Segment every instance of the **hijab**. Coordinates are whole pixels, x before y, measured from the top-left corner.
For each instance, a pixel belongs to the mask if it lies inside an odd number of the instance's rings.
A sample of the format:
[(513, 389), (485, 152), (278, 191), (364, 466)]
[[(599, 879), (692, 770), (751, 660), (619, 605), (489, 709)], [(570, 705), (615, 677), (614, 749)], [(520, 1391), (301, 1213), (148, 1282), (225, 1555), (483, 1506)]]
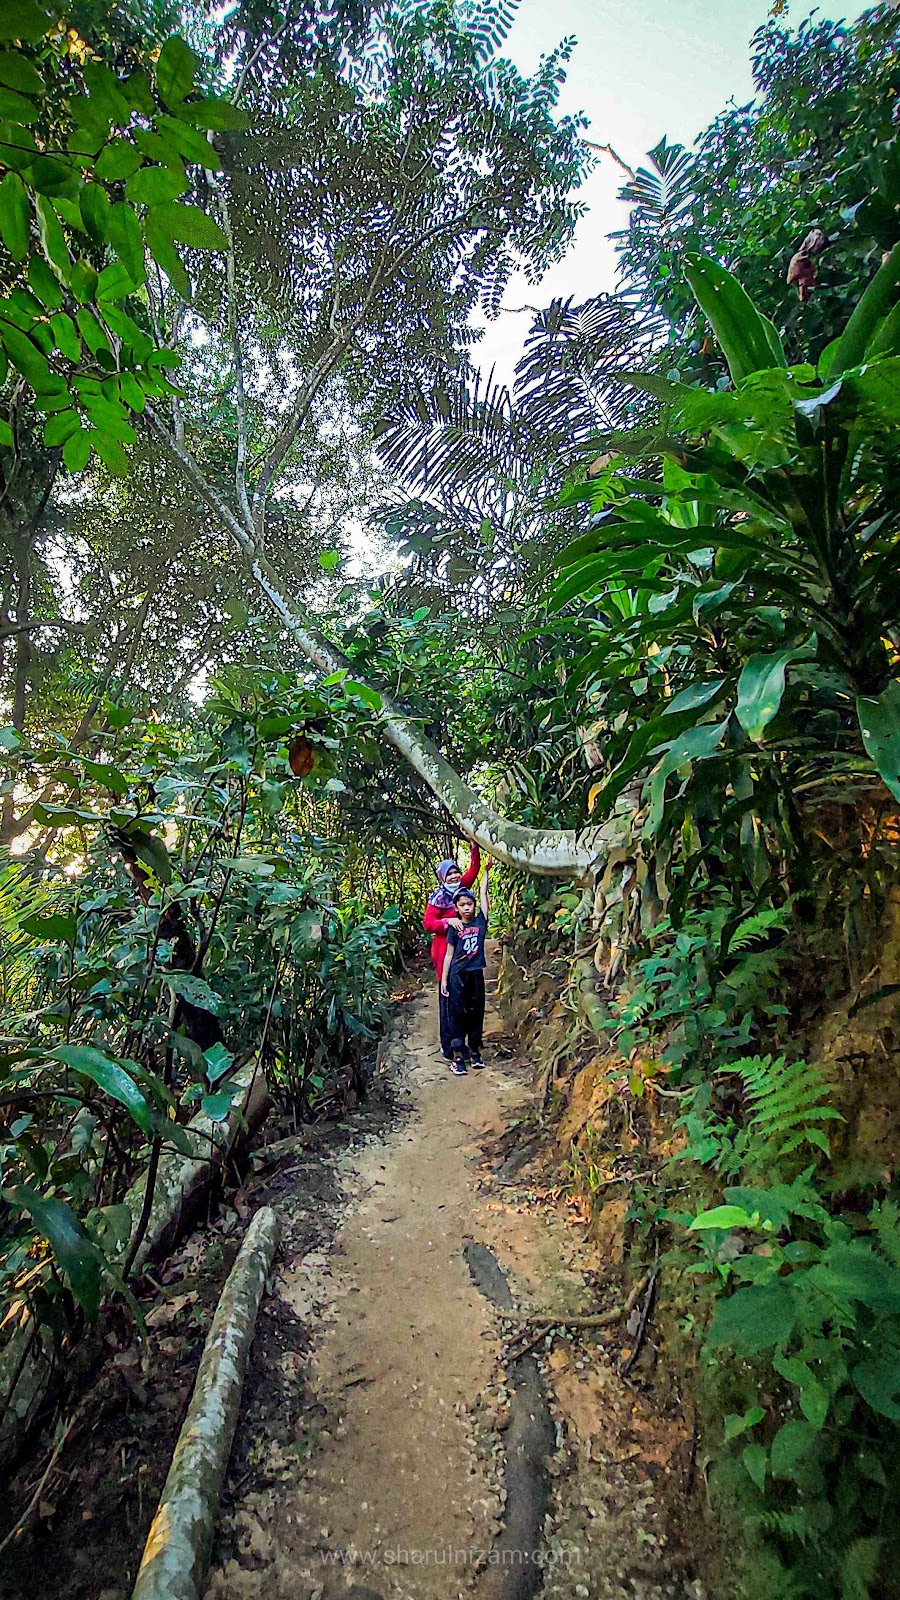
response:
[(446, 882), (447, 875), (452, 871), (459, 871), (458, 862), (454, 859), (449, 859), (441, 862), (437, 868), (438, 887), (429, 898), (429, 904), (440, 909), (448, 909), (454, 905), (454, 891), (447, 887)]

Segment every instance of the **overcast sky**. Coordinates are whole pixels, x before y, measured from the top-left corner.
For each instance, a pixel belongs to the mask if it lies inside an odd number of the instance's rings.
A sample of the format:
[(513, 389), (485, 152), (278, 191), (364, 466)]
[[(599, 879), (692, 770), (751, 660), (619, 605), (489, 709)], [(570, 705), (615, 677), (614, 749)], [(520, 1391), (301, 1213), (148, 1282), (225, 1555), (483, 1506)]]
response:
[[(563, 112), (584, 111), (592, 124), (587, 136), (599, 144), (611, 143), (628, 165), (635, 167), (662, 136), (688, 145), (731, 99), (740, 105), (753, 97), (749, 44), (755, 29), (766, 21), (771, 0), (521, 0), (517, 17), (503, 51), (525, 72), (533, 71), (541, 56), (570, 34), (578, 38), (560, 100)], [(554, 296), (583, 298), (615, 287), (615, 256), (606, 235), (625, 225), (627, 210), (616, 197), (624, 176), (611, 159), (604, 157), (579, 194), (590, 207), (564, 260), (547, 273), (537, 289), (522, 279), (509, 286), (505, 306), (546, 305)], [(478, 363), (508, 382), (528, 325), (528, 316), (505, 311), (488, 328), (478, 352)], [(794, 25), (817, 8), (820, 16), (857, 17), (867, 6), (860, 4), (814, 6), (805, 0), (791, 0), (786, 17)]]

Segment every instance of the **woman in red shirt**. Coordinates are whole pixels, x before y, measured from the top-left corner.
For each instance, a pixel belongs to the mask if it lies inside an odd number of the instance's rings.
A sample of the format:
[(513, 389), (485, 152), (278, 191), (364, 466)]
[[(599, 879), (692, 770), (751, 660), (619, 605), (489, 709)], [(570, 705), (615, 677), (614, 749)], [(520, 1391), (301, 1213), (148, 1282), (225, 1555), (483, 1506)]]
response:
[(425, 932), (432, 934), (431, 956), (438, 987), (440, 1032), (442, 1053), (448, 1061), (452, 1059), (447, 999), (441, 993), (441, 980), (446, 949), (446, 936), (448, 927), (452, 926), (460, 932), (462, 924), (456, 913), (453, 896), (460, 887), (472, 888), (478, 876), (481, 864), (479, 846), (472, 843), (467, 870), (462, 874), (456, 860), (445, 860), (437, 867), (438, 889), (430, 896), (423, 920)]

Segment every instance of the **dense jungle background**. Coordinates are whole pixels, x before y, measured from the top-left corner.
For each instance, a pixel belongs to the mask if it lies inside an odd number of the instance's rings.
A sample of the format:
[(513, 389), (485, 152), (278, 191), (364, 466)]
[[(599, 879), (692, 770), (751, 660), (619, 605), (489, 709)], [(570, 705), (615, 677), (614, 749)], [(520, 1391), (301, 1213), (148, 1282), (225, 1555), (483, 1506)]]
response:
[(510, 388), (478, 369), (478, 330), (519, 268), (534, 280), (567, 249), (596, 145), (556, 105), (570, 43), (526, 79), (502, 53), (511, 0), (238, 4), (230, 10), (7, 0), (0, 25), (0, 688), (4, 723), (0, 877), (0, 1439), (8, 1466), (48, 1420), (28, 1379), (37, 1359), (64, 1379), (99, 1317), (141, 1315), (134, 1294), (166, 1158), (229, 1140), (262, 1073), (286, 1127), (338, 1115), (361, 1095), (395, 975), (422, 952), (421, 913), (437, 860), (473, 836), (503, 864), (494, 884), (507, 992), (543, 1065), (542, 1093), (567, 1184), (611, 1253), (653, 1276), (668, 1365), (688, 1374), (702, 1421), (698, 1454), (716, 1522), (737, 1550), (730, 1591), (757, 1600), (857, 1600), (895, 1592), (900, 1481), (900, 443), (900, 15), (881, 4), (850, 26), (817, 16), (793, 29), (777, 7), (754, 39), (754, 102), (725, 108), (690, 150), (663, 140), (624, 181), (619, 292), (537, 312)]

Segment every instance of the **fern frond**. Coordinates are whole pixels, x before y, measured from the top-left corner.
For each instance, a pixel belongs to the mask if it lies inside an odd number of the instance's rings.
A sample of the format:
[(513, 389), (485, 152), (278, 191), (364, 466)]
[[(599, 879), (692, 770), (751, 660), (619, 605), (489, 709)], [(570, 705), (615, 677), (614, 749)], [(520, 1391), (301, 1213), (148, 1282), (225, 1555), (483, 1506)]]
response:
[(732, 933), (727, 946), (727, 952), (731, 954), (745, 950), (752, 944), (774, 930), (784, 931), (789, 924), (789, 913), (785, 907), (776, 908), (768, 907), (742, 920)]
[(830, 1152), (827, 1139), (821, 1129), (821, 1123), (842, 1120), (841, 1116), (829, 1103), (831, 1088), (816, 1067), (804, 1062), (788, 1062), (784, 1056), (746, 1057), (732, 1065), (732, 1072), (741, 1078), (749, 1114), (745, 1128), (743, 1156), (746, 1167), (776, 1167), (805, 1146), (819, 1150), (827, 1156)]

